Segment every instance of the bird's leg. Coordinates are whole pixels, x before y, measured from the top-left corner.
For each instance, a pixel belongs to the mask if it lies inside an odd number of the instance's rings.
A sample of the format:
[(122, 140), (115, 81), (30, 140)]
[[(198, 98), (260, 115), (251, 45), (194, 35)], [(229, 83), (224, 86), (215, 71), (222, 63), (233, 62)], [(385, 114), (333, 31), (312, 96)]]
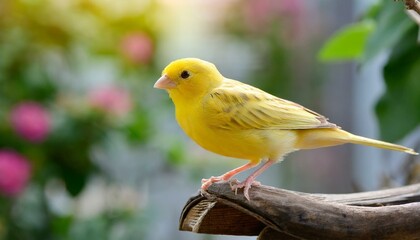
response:
[(236, 195), (237, 189), (242, 188), (244, 188), (244, 194), (245, 198), (249, 201), (250, 200), (249, 195), (249, 189), (250, 189), (252, 185), (260, 185), (260, 183), (255, 181), (255, 178), (267, 169), (273, 164), (276, 162), (273, 160), (269, 160), (265, 163), (259, 168), (249, 176), (242, 182), (236, 184), (232, 186), (232, 190), (234, 190)]
[(207, 189), (212, 183), (222, 181), (226, 181), (233, 177), (235, 175), (239, 173), (247, 170), (256, 166), (257, 164), (258, 163), (250, 162), (249, 163), (234, 169), (220, 176), (215, 177), (213, 176), (209, 178), (211, 179), (202, 179), (202, 184), (201, 189), (203, 190), (207, 190)]

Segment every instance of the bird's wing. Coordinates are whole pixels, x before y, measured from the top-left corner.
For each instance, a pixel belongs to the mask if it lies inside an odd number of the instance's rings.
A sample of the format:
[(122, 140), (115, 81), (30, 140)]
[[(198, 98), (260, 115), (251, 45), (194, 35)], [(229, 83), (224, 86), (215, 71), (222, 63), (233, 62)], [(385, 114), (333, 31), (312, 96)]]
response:
[(284, 130), (291, 129), (335, 128), (338, 128), (335, 124), (329, 123), (327, 118), (300, 105), (271, 95), (259, 89), (237, 81), (232, 80), (228, 80), (222, 86), (211, 91), (203, 100), (203, 108), (207, 122), (211, 127), (215, 127), (232, 130), (239, 129), (280, 129)]

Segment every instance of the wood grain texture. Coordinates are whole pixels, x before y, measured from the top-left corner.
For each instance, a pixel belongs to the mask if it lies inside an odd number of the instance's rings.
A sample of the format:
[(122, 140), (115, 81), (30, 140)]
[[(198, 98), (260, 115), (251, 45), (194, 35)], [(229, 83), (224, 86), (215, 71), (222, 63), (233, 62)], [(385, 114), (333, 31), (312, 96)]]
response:
[(231, 190), (229, 183), (215, 183), (207, 191), (191, 198), (184, 208), (180, 221), (180, 230), (191, 231), (199, 233), (237, 235), (259, 235), (261, 240), (272, 239), (406, 239), (420, 239), (420, 184), (380, 191), (348, 194), (310, 194), (291, 191), (265, 186), (252, 187), (250, 191), (251, 201), (247, 201), (241, 191), (236, 194)]

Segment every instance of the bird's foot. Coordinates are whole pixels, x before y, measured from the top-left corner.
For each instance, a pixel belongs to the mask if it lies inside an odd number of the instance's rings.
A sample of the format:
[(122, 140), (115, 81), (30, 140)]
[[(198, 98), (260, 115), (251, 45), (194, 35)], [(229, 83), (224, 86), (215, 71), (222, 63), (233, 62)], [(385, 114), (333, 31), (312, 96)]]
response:
[(225, 174), (215, 177), (213, 176), (209, 179), (202, 179), (202, 184), (201, 189), (202, 191), (206, 191), (213, 183), (223, 181), (227, 181), (237, 174), (253, 167), (257, 164), (253, 162), (250, 162), (244, 165), (227, 172)]
[(213, 176), (208, 179), (203, 179), (201, 180), (202, 184), (201, 189), (204, 191), (208, 189), (213, 183), (222, 181), (226, 181), (227, 179), (224, 178), (224, 175), (215, 177)]
[(259, 186), (262, 184), (258, 181), (255, 181), (255, 178), (249, 177), (247, 179), (242, 182), (240, 182), (237, 180), (236, 179), (231, 182), (230, 185), (232, 190), (235, 191), (235, 195), (237, 194), (237, 190), (241, 188), (244, 188), (244, 195), (247, 200), (250, 201), (249, 192), (249, 188), (250, 190), (251, 186)]

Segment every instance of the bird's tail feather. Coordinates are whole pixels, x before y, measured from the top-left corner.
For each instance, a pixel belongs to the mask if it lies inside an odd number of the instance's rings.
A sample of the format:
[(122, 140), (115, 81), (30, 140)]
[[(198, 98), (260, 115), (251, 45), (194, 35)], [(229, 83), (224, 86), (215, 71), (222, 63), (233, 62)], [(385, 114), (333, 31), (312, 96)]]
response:
[(331, 128), (329, 129), (317, 129), (299, 130), (298, 136), (299, 136), (296, 146), (299, 149), (310, 149), (329, 146), (339, 145), (347, 143), (359, 144), (397, 151), (399, 151), (415, 155), (419, 154), (412, 149), (399, 145), (377, 140), (372, 139), (355, 135), (345, 131), (338, 128)]
[(419, 154), (412, 149), (399, 145), (382, 141), (363, 137), (355, 135), (352, 134), (352, 136), (349, 140), (348, 142), (350, 143), (359, 144), (376, 147), (386, 149), (397, 151), (399, 151), (415, 155)]

